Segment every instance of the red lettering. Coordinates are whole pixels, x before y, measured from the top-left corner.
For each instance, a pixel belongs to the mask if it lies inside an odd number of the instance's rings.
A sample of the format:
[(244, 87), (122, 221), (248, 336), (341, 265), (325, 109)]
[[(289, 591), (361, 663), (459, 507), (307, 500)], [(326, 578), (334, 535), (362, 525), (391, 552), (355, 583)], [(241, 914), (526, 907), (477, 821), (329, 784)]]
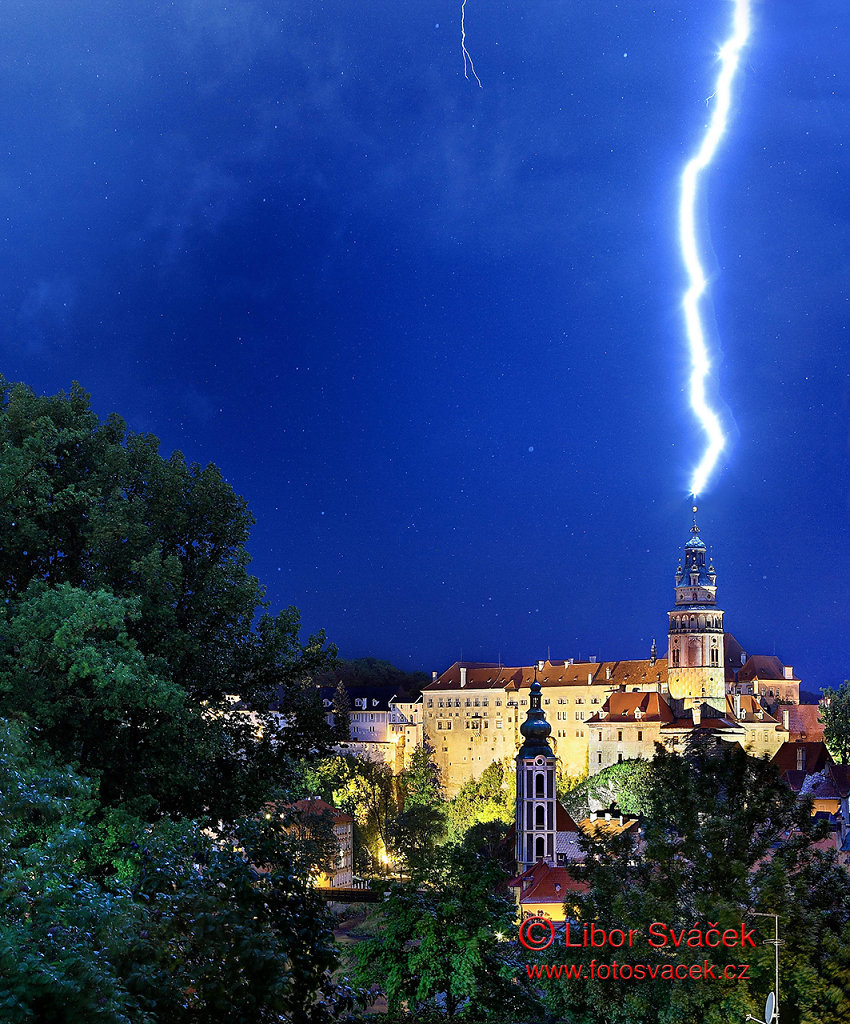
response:
[[(653, 922), (649, 927), (649, 945), (655, 948), (661, 948), (667, 945), (666, 931), (666, 927), (663, 923), (657, 922)], [(661, 940), (659, 943), (652, 940), (657, 938)]]

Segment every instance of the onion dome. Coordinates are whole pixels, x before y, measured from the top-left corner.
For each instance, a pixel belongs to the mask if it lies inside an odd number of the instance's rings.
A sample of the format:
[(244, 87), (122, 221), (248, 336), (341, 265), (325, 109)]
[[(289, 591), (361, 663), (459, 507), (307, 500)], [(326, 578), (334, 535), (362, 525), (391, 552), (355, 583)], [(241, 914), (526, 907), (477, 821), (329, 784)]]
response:
[(522, 758), (533, 757), (541, 754), (548, 757), (553, 757), (554, 755), (547, 741), (551, 731), (551, 725), (546, 719), (542, 706), (542, 688), (537, 678), (535, 669), (535, 676), (530, 689), (530, 705), (526, 719), (520, 727), (520, 732), (524, 738), (524, 742), (517, 756)]

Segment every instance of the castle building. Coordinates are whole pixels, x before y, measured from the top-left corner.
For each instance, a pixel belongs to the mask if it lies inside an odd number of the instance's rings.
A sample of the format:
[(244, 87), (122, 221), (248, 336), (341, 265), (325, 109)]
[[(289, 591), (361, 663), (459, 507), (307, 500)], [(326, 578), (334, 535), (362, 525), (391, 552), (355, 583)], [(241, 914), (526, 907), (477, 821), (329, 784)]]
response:
[(512, 757), (523, 744), (522, 721), (534, 698), (548, 719), (547, 745), (556, 760), (556, 769), (572, 777), (599, 771), (619, 761), (637, 757), (652, 758), (657, 741), (672, 749), (682, 749), (695, 731), (728, 742), (737, 742), (757, 755), (772, 755), (789, 737), (791, 718), (779, 704), (799, 704), (800, 679), (776, 657), (749, 656), (733, 635), (725, 631), (725, 613), (717, 604), (717, 573), (700, 533), (695, 506), (690, 533), (676, 571), (674, 607), (668, 612), (667, 654), (659, 656), (654, 643), (648, 659), (597, 662), (539, 661), (536, 667), (510, 667), (488, 663), (456, 663), (423, 689), (422, 719), (426, 741), (433, 747), (447, 795), (453, 797), (468, 780), (477, 778), (492, 761)]

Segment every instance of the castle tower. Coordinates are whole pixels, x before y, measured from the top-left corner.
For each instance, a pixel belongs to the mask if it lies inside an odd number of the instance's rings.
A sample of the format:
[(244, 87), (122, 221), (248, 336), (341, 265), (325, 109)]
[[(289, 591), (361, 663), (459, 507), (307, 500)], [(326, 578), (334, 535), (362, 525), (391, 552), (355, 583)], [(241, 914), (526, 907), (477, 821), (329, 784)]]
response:
[(541, 706), (542, 687), (535, 676), (530, 691), (530, 704), (526, 720), (519, 729), (525, 739), (516, 756), (517, 773), (516, 800), (516, 858), (520, 874), (541, 859), (555, 865), (556, 800), (556, 758), (547, 742), (551, 730)]
[(684, 548), (684, 566), (680, 558), (675, 581), (675, 608), (669, 612), (668, 683), (671, 697), (682, 699), (686, 708), (705, 702), (721, 712), (725, 710), (724, 640), (723, 611), (716, 607), (716, 574), (711, 557), (706, 568), (706, 546), (700, 537), (696, 519), (697, 507), (693, 506), (691, 536)]

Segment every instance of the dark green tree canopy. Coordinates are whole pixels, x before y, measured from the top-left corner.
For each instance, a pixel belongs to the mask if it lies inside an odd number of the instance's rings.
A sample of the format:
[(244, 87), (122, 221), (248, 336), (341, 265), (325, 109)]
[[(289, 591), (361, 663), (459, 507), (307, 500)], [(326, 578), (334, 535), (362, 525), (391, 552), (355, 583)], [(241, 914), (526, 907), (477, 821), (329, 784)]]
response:
[(850, 681), (846, 681), (836, 689), (829, 688), (825, 690), (820, 709), (820, 716), (825, 725), (824, 738), (831, 755), (843, 765), (850, 763)]
[[(289, 758), (328, 746), (331, 737), (309, 678), (334, 663), (322, 633), (301, 642), (296, 609), (268, 615), (260, 582), (248, 572), (250, 558), (245, 546), (254, 518), (214, 465), (187, 464), (179, 452), (163, 459), (154, 436), (131, 433), (117, 415), (99, 421), (81, 387), (48, 398), (0, 378), (0, 490), (5, 508), (0, 524), (0, 590), (6, 615), (0, 645), (0, 690), (11, 714), (31, 719), (54, 749), (100, 779), (105, 802), (141, 799), (152, 811), (233, 816), (256, 804), (270, 785), (284, 781)], [(260, 740), (248, 714), (226, 714), (226, 695), (237, 693), (247, 710), (263, 710), (275, 699), (280, 706), (279, 724)]]

